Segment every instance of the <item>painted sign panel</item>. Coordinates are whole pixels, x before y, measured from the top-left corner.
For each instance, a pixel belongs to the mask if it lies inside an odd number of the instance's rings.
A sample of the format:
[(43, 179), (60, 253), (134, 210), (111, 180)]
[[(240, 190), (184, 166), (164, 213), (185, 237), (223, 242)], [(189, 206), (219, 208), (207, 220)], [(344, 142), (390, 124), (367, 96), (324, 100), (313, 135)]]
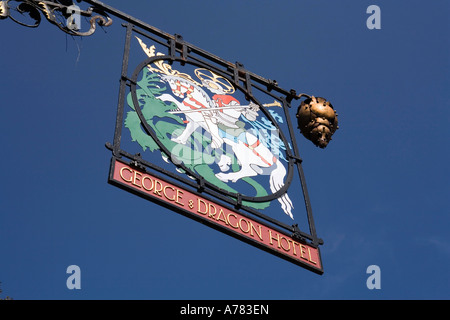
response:
[(301, 265), (318, 273), (322, 272), (319, 249), (301, 242), (288, 235), (255, 219), (222, 205), (216, 203), (210, 199), (181, 188), (162, 179), (149, 174), (142, 170), (115, 159), (111, 162), (110, 182), (153, 201), (159, 202), (189, 217), (202, 222), (216, 229), (240, 239), (248, 243), (279, 256), (294, 263)]

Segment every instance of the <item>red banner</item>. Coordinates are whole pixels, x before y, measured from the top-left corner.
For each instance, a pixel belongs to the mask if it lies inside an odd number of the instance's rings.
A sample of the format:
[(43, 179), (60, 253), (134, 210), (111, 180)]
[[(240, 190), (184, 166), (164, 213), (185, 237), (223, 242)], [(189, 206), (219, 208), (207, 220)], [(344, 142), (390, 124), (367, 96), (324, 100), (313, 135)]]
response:
[(110, 178), (110, 183), (134, 192), (151, 200), (167, 205), (181, 213), (197, 220), (204, 222), (212, 227), (278, 256), (309, 269), (319, 274), (323, 273), (319, 249), (305, 243), (295, 240), (290, 236), (264, 224), (210, 200), (147, 173), (114, 159), (112, 163)]

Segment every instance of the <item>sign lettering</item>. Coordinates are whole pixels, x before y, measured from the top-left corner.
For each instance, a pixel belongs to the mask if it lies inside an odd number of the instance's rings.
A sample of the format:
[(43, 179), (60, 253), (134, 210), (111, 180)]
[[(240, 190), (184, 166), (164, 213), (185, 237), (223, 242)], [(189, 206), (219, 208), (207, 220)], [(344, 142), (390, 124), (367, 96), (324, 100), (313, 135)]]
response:
[(318, 273), (322, 273), (322, 269), (319, 249), (294, 239), (290, 236), (268, 225), (248, 216), (244, 215), (204, 197), (176, 186), (162, 179), (142, 171), (114, 158), (113, 160), (110, 175), (110, 183), (138, 194), (155, 202), (162, 202), (179, 212), (189, 217), (203, 222), (212, 227), (292, 262), (306, 267)]

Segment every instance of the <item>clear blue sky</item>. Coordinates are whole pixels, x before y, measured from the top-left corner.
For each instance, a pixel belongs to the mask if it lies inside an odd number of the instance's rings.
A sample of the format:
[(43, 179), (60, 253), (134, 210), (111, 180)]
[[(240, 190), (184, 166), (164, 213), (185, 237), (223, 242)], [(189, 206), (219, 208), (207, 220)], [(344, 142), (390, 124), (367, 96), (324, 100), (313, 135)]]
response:
[[(339, 113), (340, 127), (329, 146), (323, 151), (299, 135), (298, 139), (318, 233), (325, 243), (321, 248), (325, 274), (317, 275), (143, 199), (107, 184), (111, 153), (103, 146), (113, 139), (125, 31), (116, 18), (113, 26), (84, 39), (68, 37), (44, 19), (38, 29), (23, 28), (9, 20), (0, 21), (1, 38), (0, 61), (1, 124), (0, 239), (0, 278), (3, 294), (18, 299), (450, 299), (450, 294), (449, 141), (449, 2), (445, 0), (430, 1), (287, 1), (248, 0), (155, 2), (106, 0), (104, 2), (171, 34), (181, 34), (185, 40), (232, 62), (239, 61), (249, 70), (267, 78), (276, 79), (281, 87), (324, 97), (331, 101)], [(368, 30), (366, 8), (372, 4), (381, 7), (381, 30)], [(70, 264), (81, 267), (81, 290), (68, 290), (66, 269)], [(381, 290), (368, 290), (366, 268), (377, 264), (381, 271)]]

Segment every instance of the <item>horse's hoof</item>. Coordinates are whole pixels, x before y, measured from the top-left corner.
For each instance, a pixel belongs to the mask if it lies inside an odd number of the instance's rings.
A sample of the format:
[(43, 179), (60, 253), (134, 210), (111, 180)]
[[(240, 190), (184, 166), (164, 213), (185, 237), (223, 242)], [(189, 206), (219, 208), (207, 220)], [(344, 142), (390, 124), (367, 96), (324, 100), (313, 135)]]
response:
[(228, 182), (228, 180), (225, 175), (226, 174), (220, 173), (214, 175), (220, 180), (224, 182)]

